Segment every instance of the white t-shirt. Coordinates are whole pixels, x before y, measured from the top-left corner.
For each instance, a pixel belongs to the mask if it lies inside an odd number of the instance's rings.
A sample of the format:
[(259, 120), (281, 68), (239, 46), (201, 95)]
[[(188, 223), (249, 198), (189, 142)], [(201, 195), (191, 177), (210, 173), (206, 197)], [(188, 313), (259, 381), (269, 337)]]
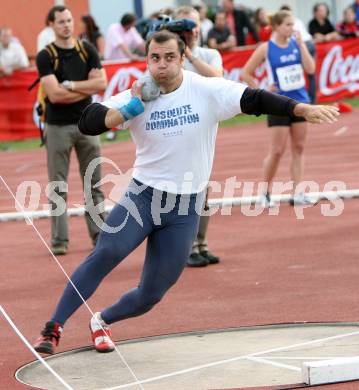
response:
[[(193, 56), (202, 60), (208, 64), (213, 66), (217, 68), (223, 69), (223, 63), (222, 58), (218, 50), (209, 48), (205, 48), (197, 46), (191, 50)], [(184, 63), (184, 69), (198, 73), (197, 69), (194, 66), (186, 57)]]
[[(212, 167), (218, 122), (232, 117), (241, 112), (240, 101), (246, 86), (242, 84), (216, 77), (204, 77), (189, 71), (183, 71), (183, 81), (178, 89), (168, 94), (161, 94), (159, 98), (145, 104), (145, 112), (123, 124), (121, 128), (130, 127), (132, 137), (136, 145), (136, 157), (134, 168), (133, 177), (146, 185), (160, 190), (178, 194), (184, 194), (197, 193), (203, 191), (208, 182)], [(128, 90), (114, 96), (102, 103), (109, 108), (119, 108), (130, 100), (130, 91)]]

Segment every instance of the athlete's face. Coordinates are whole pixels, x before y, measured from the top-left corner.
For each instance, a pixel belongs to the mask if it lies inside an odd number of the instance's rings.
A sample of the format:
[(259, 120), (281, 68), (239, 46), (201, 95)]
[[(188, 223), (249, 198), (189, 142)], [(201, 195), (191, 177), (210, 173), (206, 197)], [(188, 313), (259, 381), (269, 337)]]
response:
[(74, 24), (72, 15), (70, 11), (66, 9), (64, 11), (60, 12), (55, 12), (55, 18), (54, 22), (50, 23), (50, 24), (54, 31), (56, 36), (57, 37), (65, 40), (71, 38), (73, 34), (74, 28)]
[(292, 36), (294, 32), (294, 18), (291, 16), (287, 16), (280, 25), (276, 26), (275, 30), (278, 34), (280, 36), (284, 38), (288, 38)]
[(176, 39), (171, 39), (162, 43), (158, 43), (153, 40), (150, 43), (147, 56), (147, 62), (149, 70), (152, 76), (160, 86), (164, 86), (167, 87), (179, 81), (182, 76), (182, 67), (184, 56), (180, 54), (179, 48)]

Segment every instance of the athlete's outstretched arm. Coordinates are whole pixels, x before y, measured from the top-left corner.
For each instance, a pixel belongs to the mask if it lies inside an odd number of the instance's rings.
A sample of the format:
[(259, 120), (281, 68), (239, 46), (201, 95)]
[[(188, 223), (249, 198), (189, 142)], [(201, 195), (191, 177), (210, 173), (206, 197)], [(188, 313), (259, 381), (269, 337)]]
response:
[(339, 111), (337, 107), (325, 105), (312, 105), (298, 102), (290, 98), (266, 91), (258, 89), (246, 88), (241, 99), (241, 109), (243, 113), (254, 115), (268, 114), (272, 115), (298, 117), (304, 117), (308, 122), (315, 123), (334, 123), (339, 115)]

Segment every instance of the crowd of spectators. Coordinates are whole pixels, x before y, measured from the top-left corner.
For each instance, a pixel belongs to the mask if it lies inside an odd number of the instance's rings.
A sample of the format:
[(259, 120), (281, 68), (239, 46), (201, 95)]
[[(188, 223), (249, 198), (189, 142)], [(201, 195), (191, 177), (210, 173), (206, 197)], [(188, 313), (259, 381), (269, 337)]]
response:
[[(278, 10), (268, 10), (262, 7), (255, 10), (237, 4), (232, 0), (219, 0), (217, 7), (208, 8), (204, 2), (195, 6), (200, 16), (200, 29), (199, 46), (214, 48), (222, 51), (231, 49), (236, 46), (255, 45), (271, 38), (272, 32), (270, 20), (271, 14)], [(152, 14), (149, 18), (138, 20), (134, 14), (128, 13), (122, 15), (118, 22), (111, 24), (105, 34), (101, 32), (93, 16), (84, 14), (81, 18), (81, 31), (78, 38), (88, 41), (94, 45), (103, 60), (124, 60), (134, 61), (143, 59), (146, 34), (148, 24), (164, 15), (172, 16), (173, 9), (168, 8)], [(295, 16), (295, 30), (300, 32), (303, 40), (307, 43), (317, 43), (334, 41), (359, 36), (359, 0), (344, 9), (342, 20), (335, 24), (331, 21), (330, 11), (327, 4), (323, 2), (317, 3), (313, 8), (313, 16), (309, 23), (307, 29), (303, 22)], [(3, 26), (0, 30), (0, 77), (12, 74), (14, 70), (25, 68), (29, 65), (28, 57), (24, 48), (18, 38), (13, 35), (11, 28)], [(46, 25), (37, 38), (37, 48), (38, 52), (54, 40), (54, 33), (46, 20)], [(289, 6), (283, 5), (281, 9), (291, 10)]]

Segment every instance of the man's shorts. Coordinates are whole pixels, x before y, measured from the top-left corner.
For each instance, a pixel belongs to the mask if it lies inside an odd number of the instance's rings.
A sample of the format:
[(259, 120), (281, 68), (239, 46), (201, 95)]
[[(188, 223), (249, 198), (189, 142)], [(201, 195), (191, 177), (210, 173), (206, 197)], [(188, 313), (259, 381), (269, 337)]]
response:
[(267, 121), (268, 127), (279, 126), (283, 126), (290, 127), (292, 123), (305, 122), (305, 119), (302, 117), (297, 117), (293, 118), (289, 116), (284, 116), (268, 115), (267, 117)]

